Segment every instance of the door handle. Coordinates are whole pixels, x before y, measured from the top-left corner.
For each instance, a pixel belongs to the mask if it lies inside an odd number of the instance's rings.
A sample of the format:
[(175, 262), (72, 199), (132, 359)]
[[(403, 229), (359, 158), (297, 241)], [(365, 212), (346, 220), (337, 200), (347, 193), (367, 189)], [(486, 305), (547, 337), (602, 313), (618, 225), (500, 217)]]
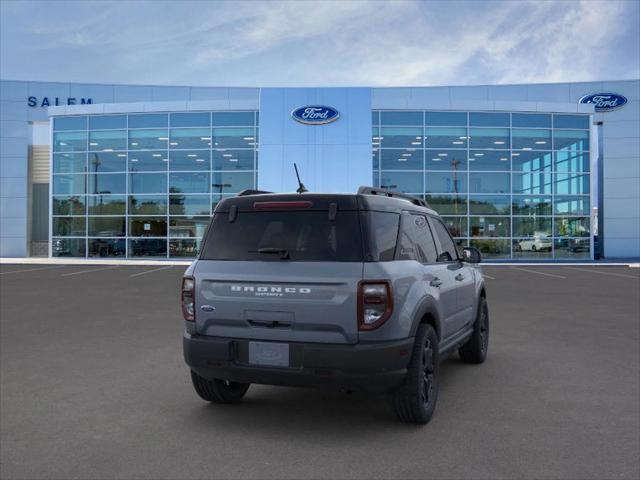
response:
[(442, 284), (443, 282), (438, 278), (436, 277), (430, 281), (430, 286), (436, 287), (440, 287)]
[(456, 281), (461, 281), (465, 279), (464, 275), (463, 275), (460, 273), (456, 275), (455, 278)]

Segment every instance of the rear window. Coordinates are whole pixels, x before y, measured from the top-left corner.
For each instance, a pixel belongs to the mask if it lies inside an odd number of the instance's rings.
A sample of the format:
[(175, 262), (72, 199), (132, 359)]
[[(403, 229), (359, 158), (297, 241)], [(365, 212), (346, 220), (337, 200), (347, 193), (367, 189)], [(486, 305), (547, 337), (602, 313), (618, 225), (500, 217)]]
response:
[(350, 262), (362, 261), (363, 257), (362, 238), (358, 213), (350, 211), (338, 211), (334, 220), (329, 220), (328, 211), (267, 211), (263, 212), (240, 212), (232, 223), (227, 213), (218, 213), (214, 215), (211, 226), (207, 233), (200, 258), (204, 260), (258, 261), (327, 261)]

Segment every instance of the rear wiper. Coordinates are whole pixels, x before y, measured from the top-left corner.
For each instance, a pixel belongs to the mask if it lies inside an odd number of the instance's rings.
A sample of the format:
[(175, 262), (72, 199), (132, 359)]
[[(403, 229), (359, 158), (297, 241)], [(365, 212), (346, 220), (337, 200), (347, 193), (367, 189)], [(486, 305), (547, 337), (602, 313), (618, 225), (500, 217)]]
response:
[(290, 255), (288, 250), (283, 248), (273, 247), (264, 247), (257, 250), (250, 250), (249, 253), (271, 254), (280, 255), (280, 259), (286, 260), (290, 259)]

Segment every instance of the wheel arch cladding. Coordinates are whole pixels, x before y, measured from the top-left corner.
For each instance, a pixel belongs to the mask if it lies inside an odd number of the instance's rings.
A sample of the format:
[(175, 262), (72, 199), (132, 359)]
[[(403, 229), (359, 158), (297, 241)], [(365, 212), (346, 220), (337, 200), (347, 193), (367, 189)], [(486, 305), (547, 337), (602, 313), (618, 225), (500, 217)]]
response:
[(426, 298), (417, 310), (411, 331), (411, 336), (415, 336), (419, 325), (424, 324), (430, 324), (434, 329), (438, 338), (441, 339), (441, 330), (440, 319), (435, 301), (430, 298)]

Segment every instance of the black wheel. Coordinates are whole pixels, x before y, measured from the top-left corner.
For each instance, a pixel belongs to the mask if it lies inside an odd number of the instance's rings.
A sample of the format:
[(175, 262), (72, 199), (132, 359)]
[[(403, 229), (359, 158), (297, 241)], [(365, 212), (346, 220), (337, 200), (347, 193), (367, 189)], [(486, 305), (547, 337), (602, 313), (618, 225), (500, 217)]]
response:
[(536, 252), (537, 250), (537, 246), (536, 248), (535, 244), (531, 246), (531, 248), (532, 252)]
[(477, 315), (472, 336), (469, 339), (458, 351), (461, 358), (464, 362), (479, 364), (485, 361), (488, 349), (489, 333), (489, 321), (488, 306), (485, 298), (481, 297), (479, 302)]
[(396, 414), (399, 419), (404, 422), (422, 424), (428, 423), (434, 412), (438, 394), (439, 353), (438, 338), (435, 331), (431, 325), (422, 324), (418, 329), (405, 382), (394, 394), (393, 400)]
[(212, 380), (205, 379), (193, 371), (191, 371), (191, 377), (194, 388), (198, 395), (203, 399), (210, 402), (223, 404), (238, 403), (243, 397), (251, 384), (233, 382), (216, 379)]

